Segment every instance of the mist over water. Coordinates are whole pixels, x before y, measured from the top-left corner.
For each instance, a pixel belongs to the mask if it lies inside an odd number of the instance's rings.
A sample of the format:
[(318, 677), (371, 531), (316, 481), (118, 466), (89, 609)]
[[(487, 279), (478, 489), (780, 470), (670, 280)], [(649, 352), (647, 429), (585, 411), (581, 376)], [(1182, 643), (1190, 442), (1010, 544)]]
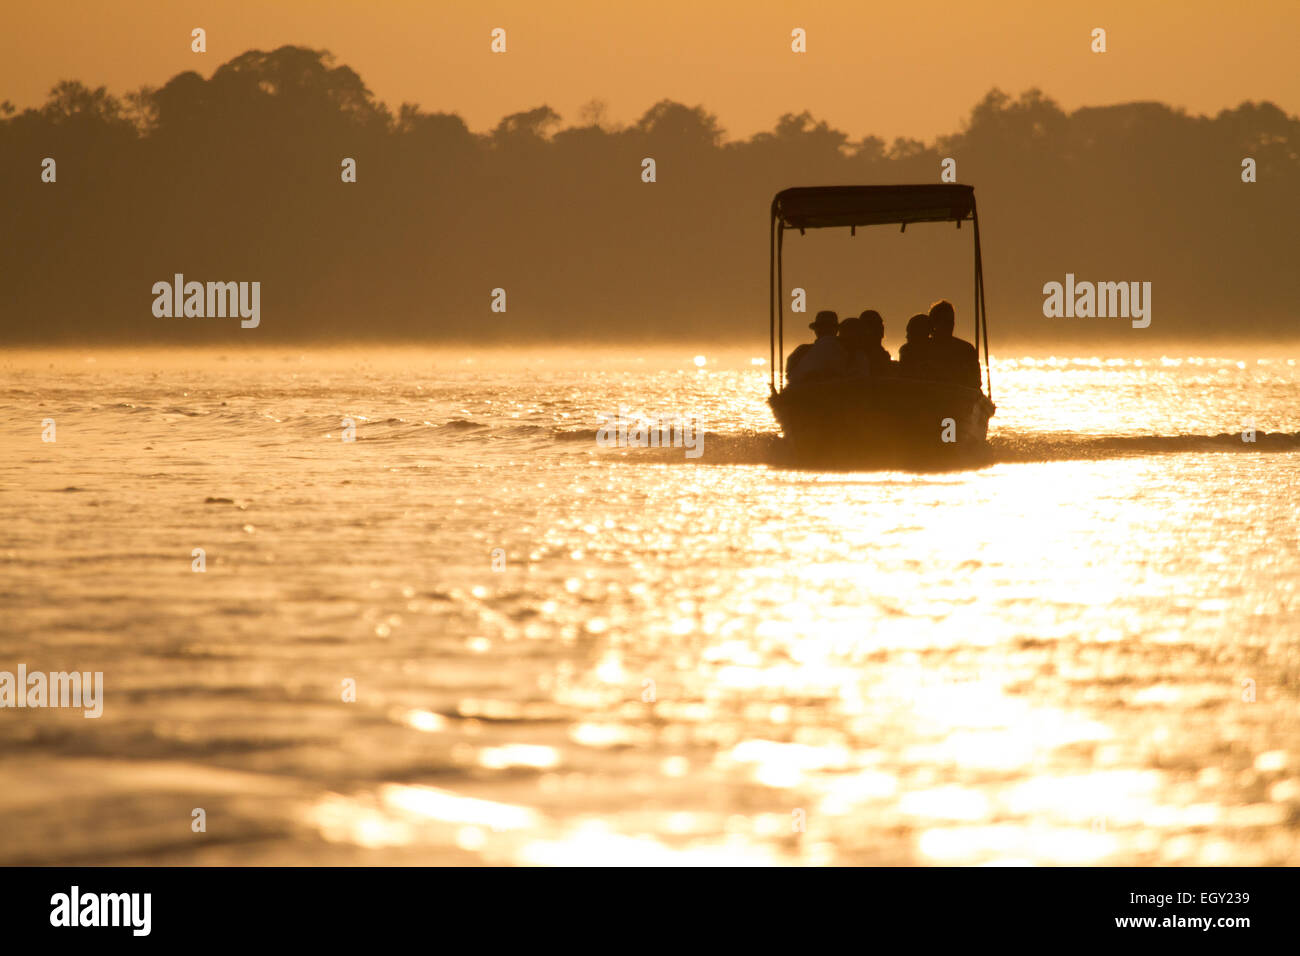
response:
[[(217, 350), (8, 352), (0, 362), (0, 669), (103, 671), (103, 717), (54, 710), (0, 713), (1, 863), (641, 862), (1279, 864), (1297, 859), (1300, 780), (1296, 618), (1300, 572), (1300, 373), (1290, 352), (1221, 351), (1124, 358), (1038, 355), (995, 360), (989, 458), (978, 467), (940, 472), (825, 470), (788, 458), (767, 406), (766, 350), (704, 354), (686, 348), (640, 351)], [(704, 430), (703, 451), (598, 447), (597, 421), (619, 409), (694, 417)], [(190, 832), (193, 808), (206, 809), (208, 833)], [(58, 440), (41, 442), (42, 420), (53, 418)], [(206, 572), (192, 572), (193, 548), (205, 549)], [(341, 700), (342, 681), (356, 681), (356, 702)]]

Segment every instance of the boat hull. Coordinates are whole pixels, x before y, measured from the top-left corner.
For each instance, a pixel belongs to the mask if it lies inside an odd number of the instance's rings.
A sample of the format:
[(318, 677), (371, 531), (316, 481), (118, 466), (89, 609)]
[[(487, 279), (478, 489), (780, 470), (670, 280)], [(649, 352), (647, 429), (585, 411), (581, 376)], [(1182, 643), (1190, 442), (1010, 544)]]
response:
[(986, 446), (988, 422), (996, 407), (980, 390), (952, 383), (916, 379), (879, 377), (801, 383), (769, 397), (770, 406), (791, 448), (800, 454), (856, 461), (894, 461), (941, 462), (981, 456)]

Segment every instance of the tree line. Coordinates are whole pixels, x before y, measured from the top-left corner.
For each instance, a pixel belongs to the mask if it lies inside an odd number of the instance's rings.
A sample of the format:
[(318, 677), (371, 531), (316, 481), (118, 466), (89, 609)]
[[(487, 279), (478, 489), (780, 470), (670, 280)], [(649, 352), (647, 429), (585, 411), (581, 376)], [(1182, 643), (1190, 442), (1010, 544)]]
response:
[[(790, 185), (939, 182), (943, 160), (954, 159), (958, 180), (977, 187), (992, 341), (1113, 336), (1278, 338), (1295, 332), (1300, 279), (1292, 257), (1300, 244), (1300, 121), (1270, 103), (1244, 103), (1210, 118), (1149, 102), (1065, 110), (1040, 91), (984, 94), (959, 130), (927, 142), (869, 136), (856, 140), (806, 112), (781, 116), (772, 130), (735, 140), (706, 108), (662, 100), (631, 124), (610, 124), (597, 101), (568, 123), (547, 105), (505, 117), (491, 131), (475, 132), (457, 115), (379, 103), (356, 73), (323, 51), (286, 47), (243, 53), (204, 78), (192, 71), (122, 97), (73, 81), (60, 82), (39, 109), (0, 104), (0, 190), (7, 223), (0, 236), (4, 278), (0, 323), (6, 343), (282, 340), (507, 341), (709, 339), (766, 347), (768, 210), (773, 193)], [(807, 288), (809, 308), (880, 308), (895, 341), (908, 314), (943, 295), (962, 305), (970, 299), (969, 231), (917, 226), (903, 234), (789, 238), (786, 285)], [(1150, 281), (1155, 312), (1150, 329), (1129, 332), (1126, 323), (1044, 317), (1042, 286), (1070, 272), (1088, 280)], [(151, 286), (178, 273), (198, 281), (260, 281), (262, 321), (255, 331), (218, 318), (155, 318)], [(505, 289), (506, 312), (492, 313), (493, 289)], [(343, 182), (344, 159), (355, 160), (356, 182)], [(654, 159), (655, 182), (643, 181), (644, 159)], [(1253, 160), (1255, 182), (1242, 182), (1246, 159)]]

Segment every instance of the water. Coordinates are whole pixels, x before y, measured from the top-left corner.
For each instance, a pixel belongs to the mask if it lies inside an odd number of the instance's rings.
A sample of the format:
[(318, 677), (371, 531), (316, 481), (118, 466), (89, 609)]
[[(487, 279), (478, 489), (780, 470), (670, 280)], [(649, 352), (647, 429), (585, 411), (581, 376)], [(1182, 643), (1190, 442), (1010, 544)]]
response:
[[(995, 364), (991, 464), (945, 473), (818, 471), (787, 466), (765, 405), (766, 371), (744, 354), (710, 355), (700, 370), (686, 348), (645, 355), (383, 351), (10, 352), (0, 360), (0, 669), (103, 671), (106, 701), (98, 721), (69, 710), (0, 710), (0, 863), (936, 863), (1275, 864), (1300, 862), (1300, 642), (1296, 628), (1300, 563), (1300, 371), (1287, 355), (1003, 360)], [(648, 414), (689, 413), (706, 427), (703, 457), (690, 461), (680, 449), (602, 449), (593, 440), (598, 415), (622, 405)], [(356, 421), (356, 442), (341, 441), (343, 417)], [(57, 441), (40, 441), (45, 418), (55, 419)]]

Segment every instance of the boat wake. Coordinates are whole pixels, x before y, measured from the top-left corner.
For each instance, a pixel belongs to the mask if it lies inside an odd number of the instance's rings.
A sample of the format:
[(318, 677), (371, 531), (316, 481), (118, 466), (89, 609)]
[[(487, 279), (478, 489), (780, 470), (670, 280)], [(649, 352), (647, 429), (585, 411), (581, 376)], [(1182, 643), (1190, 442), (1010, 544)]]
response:
[(636, 464), (751, 465), (818, 469), (909, 468), (920, 470), (949, 470), (1005, 464), (1081, 460), (1196, 453), (1283, 453), (1300, 451), (1300, 433), (1257, 432), (1253, 442), (1244, 441), (1241, 433), (1162, 435), (1085, 435), (1055, 432), (1049, 433), (996, 429), (975, 455), (958, 455), (959, 449), (947, 448), (929, 460), (897, 459), (865, 463), (857, 458), (842, 461), (802, 457), (779, 432), (758, 430), (704, 431), (701, 456), (689, 458), (682, 447), (599, 447), (596, 427), (570, 428), (534, 423), (492, 423), (461, 419), (438, 423), (388, 419), (359, 425), (357, 439), (406, 444), (415, 441), (495, 447), (515, 453), (531, 448), (589, 454), (606, 460)]
[(1300, 450), (1300, 433), (1256, 433), (1254, 442), (1245, 441), (1240, 432), (1199, 435), (1188, 434), (1169, 436), (1106, 436), (1022, 434), (1000, 432), (989, 438), (989, 449), (992, 460), (999, 463), (1075, 460), (1090, 460), (1134, 456), (1188, 453), (1227, 453), (1288, 452)]
[[(705, 465), (763, 464), (777, 467), (850, 468), (907, 468), (942, 471), (1003, 464), (1105, 459), (1193, 453), (1283, 453), (1300, 451), (1300, 433), (1257, 433), (1254, 442), (1244, 441), (1240, 433), (1162, 436), (1156, 435), (1119, 436), (1069, 435), (1001, 431), (989, 437), (987, 444), (974, 454), (961, 457), (941, 455), (927, 459), (907, 458), (865, 463), (860, 460), (838, 461), (802, 456), (776, 432), (705, 433), (702, 456), (686, 460), (680, 449), (642, 448), (600, 450), (613, 457), (630, 462), (681, 462)], [(594, 440), (594, 431), (565, 433), (564, 440)]]

